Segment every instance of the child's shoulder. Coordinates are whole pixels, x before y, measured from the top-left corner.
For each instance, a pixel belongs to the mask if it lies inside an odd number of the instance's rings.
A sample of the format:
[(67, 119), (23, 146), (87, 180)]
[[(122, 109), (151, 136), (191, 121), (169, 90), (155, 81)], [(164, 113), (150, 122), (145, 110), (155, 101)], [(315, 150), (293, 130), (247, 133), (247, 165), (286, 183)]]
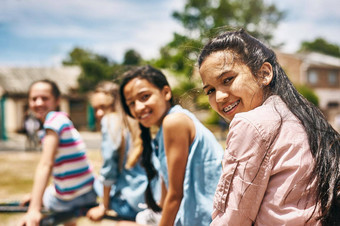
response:
[(292, 114), (286, 106), (279, 97), (274, 96), (264, 104), (250, 111), (236, 114), (234, 118), (231, 122), (229, 127), (230, 131), (238, 131), (239, 134), (252, 133), (258, 133), (262, 137), (268, 140), (271, 136), (273, 139), (278, 132), (279, 132), (281, 127), (284, 122), (287, 122), (288, 119), (294, 122), (299, 123), (294, 117), (291, 117)]
[(166, 126), (172, 126), (176, 125), (187, 124), (189, 120), (190, 121), (191, 121), (190, 117), (185, 114), (186, 113), (180, 112), (174, 112), (174, 113), (166, 115), (163, 120), (163, 127)]
[(235, 115), (235, 120), (233, 121), (245, 119), (256, 124), (268, 124), (279, 123), (283, 120), (281, 119), (291, 116), (291, 113), (280, 97), (276, 96), (272, 96), (266, 100), (265, 103), (258, 107), (250, 111), (246, 112), (239, 113)]
[(177, 112), (175, 113), (169, 114), (164, 117), (162, 124), (163, 130), (172, 131), (187, 130), (192, 130), (190, 129), (194, 128), (194, 124), (191, 118), (185, 114), (181, 112)]
[(183, 139), (187, 139), (188, 137), (192, 137), (195, 132), (196, 131), (194, 122), (187, 115), (183, 113), (177, 112), (178, 113), (174, 113), (166, 115), (162, 123), (162, 129), (164, 137), (165, 138), (180, 140)]
[(46, 115), (46, 119), (57, 118), (55, 117), (62, 118), (69, 118), (67, 114), (67, 113), (59, 111), (51, 111)]
[(63, 112), (55, 111), (51, 111), (46, 115), (46, 119), (44, 124), (67, 123), (71, 123), (71, 121), (68, 116), (67, 113)]

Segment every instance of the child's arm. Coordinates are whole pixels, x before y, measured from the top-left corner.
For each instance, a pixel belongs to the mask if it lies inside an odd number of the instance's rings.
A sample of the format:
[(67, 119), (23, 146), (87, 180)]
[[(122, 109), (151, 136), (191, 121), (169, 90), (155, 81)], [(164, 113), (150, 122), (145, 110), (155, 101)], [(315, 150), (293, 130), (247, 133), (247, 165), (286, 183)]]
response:
[(175, 114), (171, 114), (165, 117), (163, 123), (164, 143), (166, 152), (168, 168), (169, 184), (168, 190), (164, 202), (161, 221), (159, 226), (173, 225), (183, 197), (183, 183), (185, 175), (185, 171), (189, 152), (189, 147), (193, 140), (195, 136), (195, 130), (194, 123), (186, 115), (179, 113)]
[(98, 206), (92, 208), (87, 212), (86, 216), (90, 219), (94, 221), (98, 221), (102, 219), (104, 216), (106, 212), (106, 210), (109, 210), (110, 198), (110, 196), (111, 186), (105, 186), (104, 184), (103, 189), (103, 197), (102, 204), (101, 204)]
[(110, 202), (111, 197), (110, 196), (111, 186), (116, 183), (117, 179), (119, 175), (119, 155), (125, 153), (119, 153), (120, 146), (123, 141), (122, 138), (122, 133), (123, 133), (120, 120), (122, 119), (115, 114), (109, 114), (104, 117), (101, 122), (102, 141), (101, 148), (101, 152), (103, 160), (103, 164), (100, 173), (100, 182), (103, 183), (103, 198), (102, 203), (98, 206), (92, 208), (87, 212), (86, 216), (90, 219), (94, 221), (98, 221), (102, 219), (109, 208)]
[(27, 212), (19, 225), (39, 225), (40, 220), (42, 219), (42, 215), (40, 212), (42, 205), (42, 198), (50, 176), (54, 162), (54, 159), (59, 142), (59, 138), (56, 132), (48, 129), (46, 131), (46, 135), (44, 139), (42, 155), (36, 170), (34, 180), (31, 199), (29, 207)]

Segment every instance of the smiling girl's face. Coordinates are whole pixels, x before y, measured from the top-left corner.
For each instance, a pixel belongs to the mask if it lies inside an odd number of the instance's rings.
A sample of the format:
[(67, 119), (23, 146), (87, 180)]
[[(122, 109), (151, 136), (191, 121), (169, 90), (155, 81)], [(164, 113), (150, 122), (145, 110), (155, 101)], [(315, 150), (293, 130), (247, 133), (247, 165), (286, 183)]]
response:
[(169, 110), (171, 106), (170, 102), (171, 96), (171, 91), (169, 86), (164, 86), (161, 90), (146, 79), (142, 79), (137, 77), (128, 82), (125, 86), (123, 91), (125, 97), (126, 103), (133, 117), (139, 121), (144, 127), (160, 126), (166, 114)]
[(29, 93), (29, 98), (28, 100), (30, 109), (32, 110), (36, 118), (43, 122), (44, 122), (46, 115), (51, 111), (55, 111), (59, 105), (60, 99), (55, 97), (52, 92), (52, 88), (50, 84), (43, 82), (37, 82), (31, 86)]
[(251, 110), (261, 105), (263, 101), (263, 96), (264, 94), (259, 81), (252, 74), (248, 66), (239, 61), (234, 59), (233, 55), (229, 52), (225, 51), (217, 51), (206, 57), (201, 66), (199, 71), (203, 82), (203, 90), (208, 96), (209, 102), (213, 109), (227, 121), (231, 121), (237, 113), (246, 112)]
[(93, 94), (90, 101), (92, 106), (94, 109), (95, 117), (99, 123), (104, 116), (105, 115), (111, 112), (113, 112), (113, 104), (115, 100), (114, 100), (112, 96), (109, 95), (102, 92), (97, 92)]

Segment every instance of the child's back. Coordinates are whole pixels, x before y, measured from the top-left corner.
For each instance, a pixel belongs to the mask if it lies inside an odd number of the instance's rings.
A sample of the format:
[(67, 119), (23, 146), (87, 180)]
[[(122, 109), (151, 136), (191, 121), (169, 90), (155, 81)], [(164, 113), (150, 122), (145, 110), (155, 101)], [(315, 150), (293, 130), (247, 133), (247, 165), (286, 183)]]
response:
[[(213, 135), (192, 113), (178, 105), (176, 105), (169, 110), (168, 114), (181, 113), (189, 117), (195, 123), (196, 134), (193, 142), (190, 146), (183, 185), (183, 196), (180, 207), (175, 220), (175, 225), (208, 225), (211, 221), (211, 216), (213, 204), (213, 199), (215, 191), (221, 171), (221, 162), (223, 155), (223, 151), (221, 146)], [(155, 138), (155, 154), (159, 159), (161, 167), (160, 170), (167, 188), (169, 186), (168, 179), (167, 159), (166, 159), (162, 126), (161, 126)]]

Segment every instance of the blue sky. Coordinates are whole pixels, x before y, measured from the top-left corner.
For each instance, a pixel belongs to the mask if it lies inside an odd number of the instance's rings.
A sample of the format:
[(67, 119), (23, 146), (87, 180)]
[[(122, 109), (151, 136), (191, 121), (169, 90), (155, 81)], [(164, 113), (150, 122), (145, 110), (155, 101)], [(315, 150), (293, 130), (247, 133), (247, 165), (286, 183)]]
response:
[[(170, 16), (173, 11), (182, 9), (184, 5), (184, 0), (53, 0), (0, 0), (0, 66), (58, 66), (71, 50), (76, 46), (88, 49), (94, 52), (107, 56), (111, 59), (120, 62), (126, 50), (132, 48), (140, 52), (144, 58), (149, 59), (157, 56), (159, 48), (171, 40), (173, 31), (182, 32), (181, 25)], [(331, 42), (340, 45), (340, 1), (336, 0), (264, 0), (268, 2), (275, 3), (279, 9), (287, 11), (287, 15), (274, 32), (275, 42), (285, 42), (284, 51), (293, 52), (297, 50), (302, 40), (312, 41), (317, 37), (322, 37)]]

